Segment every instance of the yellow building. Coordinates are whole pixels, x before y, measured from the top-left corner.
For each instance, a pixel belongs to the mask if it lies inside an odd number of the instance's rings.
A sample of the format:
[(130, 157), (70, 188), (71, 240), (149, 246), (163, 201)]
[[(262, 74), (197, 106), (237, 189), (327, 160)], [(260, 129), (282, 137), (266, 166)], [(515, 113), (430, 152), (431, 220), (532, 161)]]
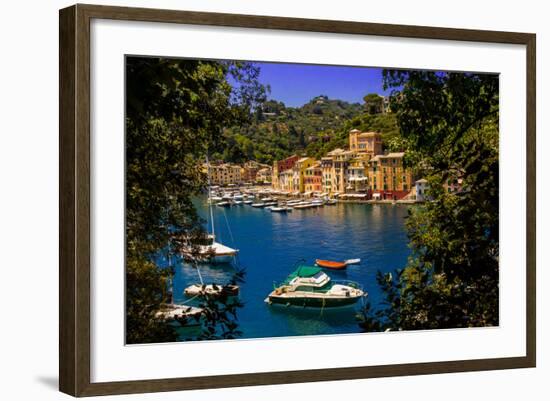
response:
[(257, 171), (255, 179), (257, 183), (270, 183), (272, 180), (272, 171), (271, 167), (264, 167)]
[(210, 164), (212, 165), (205, 165), (205, 169), (206, 169), (209, 176), (210, 182), (213, 185), (219, 185), (238, 184), (242, 182), (242, 176), (241, 174), (242, 170), (241, 166), (230, 164), (222, 164), (216, 165)]
[(382, 135), (377, 132), (361, 132), (356, 129), (350, 131), (349, 136), (349, 141), (350, 151), (361, 153), (366, 153), (372, 156), (378, 155), (383, 153), (383, 149)]
[(279, 173), (279, 168), (278, 163), (279, 162), (275, 161), (271, 170), (272, 177), (271, 180), (271, 185), (274, 190), (281, 190), (280, 184)]
[(297, 160), (293, 168), (292, 191), (297, 191), (301, 193), (305, 192), (305, 177), (306, 169), (312, 166), (316, 162), (314, 158), (308, 157), (304, 157)]
[(385, 155), (377, 155), (370, 159), (368, 163), (368, 188), (371, 192), (374, 198), (398, 200), (403, 198), (408, 195), (411, 190), (414, 181), (411, 170), (403, 167), (403, 162), (404, 152), (396, 152)]
[(360, 153), (355, 155), (354, 159), (351, 159), (347, 168), (347, 177), (348, 185), (346, 188), (346, 192), (366, 192), (368, 189), (368, 163), (371, 158), (371, 155), (367, 153)]
[(355, 152), (348, 150), (336, 149), (326, 155), (332, 158), (332, 168), (329, 174), (331, 179), (331, 187), (329, 193), (336, 194), (336, 193), (341, 194), (345, 193), (348, 185), (348, 166), (351, 159), (355, 156)]
[(291, 169), (281, 172), (278, 176), (278, 180), (279, 190), (287, 192), (292, 192), (294, 191), (293, 186), (293, 179), (294, 171)]
[(333, 167), (333, 158), (329, 156), (321, 158), (322, 183), (322, 191), (328, 194), (332, 193), (332, 189), (333, 185), (332, 183)]

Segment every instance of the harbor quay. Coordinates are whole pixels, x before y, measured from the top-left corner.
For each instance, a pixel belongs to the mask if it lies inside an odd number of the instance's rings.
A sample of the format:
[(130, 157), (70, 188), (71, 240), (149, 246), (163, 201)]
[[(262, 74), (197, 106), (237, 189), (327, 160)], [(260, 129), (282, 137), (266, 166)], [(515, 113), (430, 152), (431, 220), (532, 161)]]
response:
[[(414, 203), (426, 201), (426, 192), (428, 188), (428, 181), (422, 177), (416, 177), (412, 170), (404, 164), (405, 153), (384, 151), (383, 146), (382, 134), (377, 132), (364, 132), (354, 129), (349, 132), (349, 145), (347, 149), (338, 148), (331, 151), (319, 159), (307, 156), (292, 155), (284, 159), (275, 161), (270, 165), (249, 161), (243, 164), (223, 163), (209, 163), (204, 165), (204, 170), (209, 174), (211, 185), (224, 188), (226, 192), (240, 189), (246, 193), (256, 193), (302, 199), (315, 198), (332, 199), (344, 202), (359, 203)], [(457, 181), (448, 183), (448, 192), (458, 192), (461, 184)]]

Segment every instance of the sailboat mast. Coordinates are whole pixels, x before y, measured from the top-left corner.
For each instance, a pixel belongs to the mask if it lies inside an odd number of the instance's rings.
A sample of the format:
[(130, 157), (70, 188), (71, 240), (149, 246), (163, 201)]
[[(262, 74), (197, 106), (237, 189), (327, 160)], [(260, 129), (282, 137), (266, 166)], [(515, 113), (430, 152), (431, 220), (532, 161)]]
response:
[(169, 247), (168, 254), (168, 268), (170, 269), (169, 282), (170, 303), (170, 305), (174, 305), (173, 284), (173, 277), (171, 273), (172, 272), (171, 267), (172, 269), (171, 262), (171, 256), (170, 249)]
[(208, 154), (206, 155), (207, 170), (207, 174), (208, 196), (208, 201), (209, 209), (211, 224), (211, 233), (214, 237), (215, 235), (215, 229), (213, 212), (211, 194), (211, 189), (210, 170), (210, 166), (209, 161)]

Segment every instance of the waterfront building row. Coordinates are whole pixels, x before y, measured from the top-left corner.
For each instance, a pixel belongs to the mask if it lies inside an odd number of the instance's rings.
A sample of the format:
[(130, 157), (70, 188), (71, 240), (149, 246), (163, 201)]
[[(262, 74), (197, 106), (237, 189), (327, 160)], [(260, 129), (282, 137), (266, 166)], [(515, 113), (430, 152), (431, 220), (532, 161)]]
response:
[(229, 185), (238, 185), (247, 183), (254, 184), (258, 183), (263, 184), (271, 184), (272, 172), (271, 166), (253, 161), (248, 161), (242, 165), (230, 163), (217, 163), (203, 164), (204, 171), (209, 175), (210, 183), (213, 185), (218, 185), (222, 186)]
[(412, 171), (403, 165), (404, 152), (396, 152), (384, 154), (381, 134), (376, 132), (362, 132), (353, 129), (349, 134), (349, 149), (335, 149), (319, 160), (308, 157), (299, 157), (295, 155), (283, 160), (274, 162), (273, 169), (272, 186), (275, 190), (292, 193), (323, 193), (336, 196), (343, 194), (357, 193), (366, 195), (367, 199), (389, 199), (396, 200), (413, 196), (415, 188)]

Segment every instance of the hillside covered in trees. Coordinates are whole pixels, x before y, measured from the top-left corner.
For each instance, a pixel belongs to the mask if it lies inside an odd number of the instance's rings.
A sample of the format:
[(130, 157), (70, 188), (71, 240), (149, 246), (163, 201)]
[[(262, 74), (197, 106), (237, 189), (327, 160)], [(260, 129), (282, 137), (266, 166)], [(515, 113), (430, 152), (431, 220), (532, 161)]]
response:
[(363, 103), (351, 103), (322, 95), (314, 98), (301, 107), (286, 107), (284, 103), (273, 100), (266, 101), (254, 111), (252, 120), (249, 124), (224, 129), (224, 142), (213, 156), (214, 160), (239, 163), (248, 160), (254, 160), (264, 163), (271, 163), (294, 154), (305, 155), (318, 158), (337, 147), (348, 147), (348, 132), (354, 128), (367, 131), (377, 131), (383, 134), (385, 143), (392, 147), (391, 138), (397, 137), (398, 133), (395, 116), (390, 113), (374, 113)]

